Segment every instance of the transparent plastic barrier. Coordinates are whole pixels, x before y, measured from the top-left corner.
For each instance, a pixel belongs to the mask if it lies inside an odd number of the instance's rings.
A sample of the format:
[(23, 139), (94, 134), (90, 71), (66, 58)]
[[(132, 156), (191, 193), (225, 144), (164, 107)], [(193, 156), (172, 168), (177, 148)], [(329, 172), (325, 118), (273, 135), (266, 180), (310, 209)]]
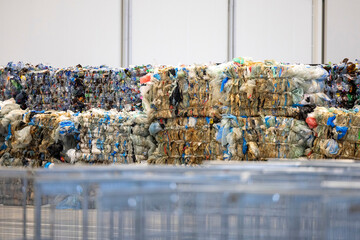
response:
[[(175, 194), (179, 192), (189, 192), (183, 202), (184, 206), (191, 205), (194, 199), (198, 198), (198, 205), (210, 204), (215, 199), (220, 199), (225, 192), (244, 190), (250, 199), (258, 199), (259, 193), (254, 190), (262, 191), (270, 199), (289, 195), (293, 196), (297, 192), (304, 195), (299, 203), (300, 211), (310, 214), (325, 205), (336, 205), (336, 207), (323, 210), (328, 214), (332, 214), (337, 217), (332, 218), (331, 229), (325, 233), (334, 236), (346, 236), (351, 239), (352, 235), (345, 235), (342, 225), (349, 225), (348, 230), (349, 234), (357, 233), (358, 203), (359, 169), (356, 163), (346, 165), (318, 166), (312, 162), (300, 163), (273, 163), (224, 165), (193, 167), (130, 167), (72, 168), (40, 170), (22, 170), (0, 169), (0, 179), (28, 179), (28, 186), (23, 182), (12, 184), (1, 183), (1, 190), (5, 189), (12, 194), (20, 192), (13, 187), (19, 185), (18, 189), (25, 189), (28, 193), (24, 196), (28, 204), (6, 212), (2, 216), (12, 215), (25, 210), (27, 218), (19, 218), (16, 224), (25, 224), (27, 238), (32, 238), (34, 232), (38, 239), (62, 239), (66, 238), (79, 239), (104, 239), (119, 236), (131, 239), (136, 235), (133, 227), (119, 224), (120, 220), (130, 223), (139, 224), (136, 219), (136, 214), (132, 217), (129, 205), (134, 205), (138, 197), (145, 196), (147, 205), (152, 206), (151, 210), (155, 215), (149, 213), (144, 215), (149, 224), (157, 224), (161, 229), (151, 233), (144, 232), (146, 238), (165, 238), (164, 228), (172, 233), (170, 238), (179, 239), (181, 233), (179, 229), (183, 228), (185, 232), (182, 238), (193, 238), (202, 234), (208, 238), (223, 239), (218, 226), (221, 217), (217, 216), (197, 219), (197, 215), (193, 216), (193, 210), (188, 210), (188, 214), (184, 218), (184, 224), (171, 227), (165, 224), (169, 219), (178, 219), (172, 215), (168, 215), (162, 206), (167, 206), (180, 197)], [(108, 216), (99, 217), (100, 211), (106, 211), (111, 215), (107, 209), (112, 206), (110, 201), (122, 202), (122, 207), (129, 218), (123, 219), (113, 211), (113, 223)], [(253, 227), (253, 232), (231, 233), (229, 238), (236, 238), (239, 234), (245, 238), (261, 239), (266, 236), (283, 238), (280, 233), (275, 233), (264, 231), (260, 237)], [(21, 234), (22, 228), (9, 225), (5, 230), (0, 232), (5, 239), (17, 239), (20, 232), (20, 239), (24, 239)], [(254, 205), (254, 217), (251, 211), (246, 213), (246, 224), (252, 221), (261, 222), (265, 217), (256, 218), (258, 209), (269, 208), (259, 200), (259, 205)], [(312, 226), (323, 219), (324, 215), (311, 217), (312, 220), (301, 220), (302, 224)], [(30, 207), (35, 213), (37, 224), (30, 224), (24, 220), (34, 216), (33, 212), (29, 212)], [(125, 227), (113, 231), (110, 235), (108, 231), (111, 226), (120, 225)], [(218, 191), (212, 195), (197, 195), (205, 191)], [(203, 226), (205, 222), (211, 224), (202, 230), (198, 230), (198, 225)], [(312, 232), (299, 238), (311, 236), (318, 239), (316, 234)], [(35, 191), (29, 187), (35, 179)], [(228, 220), (230, 225), (237, 224), (235, 220)], [(317, 194), (315, 197), (307, 198), (308, 195)], [(319, 200), (319, 195), (327, 201)], [(242, 197), (245, 193), (241, 192), (238, 197)], [(241, 211), (229, 209), (230, 212)], [(346, 194), (350, 190), (352, 195)], [(279, 210), (272, 210), (274, 214)], [(194, 225), (194, 221), (200, 223)], [(102, 235), (106, 228), (106, 234)], [(14, 206), (15, 202), (9, 204)], [(271, 215), (269, 219), (275, 218)], [(285, 189), (282, 193), (281, 188)], [(126, 233), (127, 228), (130, 232)]]
[(136, 191), (114, 191), (113, 185), (109, 188), (106, 184), (99, 189), (98, 210), (98, 238), (103, 239), (149, 239), (153, 238), (180, 239), (300, 239), (308, 238), (337, 239), (341, 236), (345, 239), (354, 239), (359, 232), (360, 214), (356, 210), (356, 206), (360, 203), (358, 191), (353, 189), (318, 187), (298, 188), (296, 184), (262, 184), (227, 186), (206, 186), (202, 185), (180, 186), (170, 190), (160, 189), (143, 189)]

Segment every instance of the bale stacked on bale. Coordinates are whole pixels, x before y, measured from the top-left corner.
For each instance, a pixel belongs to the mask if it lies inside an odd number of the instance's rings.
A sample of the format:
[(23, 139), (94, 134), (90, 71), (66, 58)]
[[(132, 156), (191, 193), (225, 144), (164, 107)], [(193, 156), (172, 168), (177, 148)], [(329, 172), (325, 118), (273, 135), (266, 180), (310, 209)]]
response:
[(150, 126), (150, 132), (155, 138), (157, 142), (157, 148), (148, 161), (150, 163), (193, 164), (198, 164), (205, 160), (210, 160), (214, 159), (215, 150), (219, 144), (214, 140), (215, 130), (212, 125), (221, 118), (220, 110), (220, 106), (212, 104), (211, 93), (212, 92), (210, 83), (213, 77), (216, 77), (211, 67), (205, 66), (173, 67), (168, 67), (159, 69), (150, 77), (151, 81), (146, 86), (141, 89), (143, 93), (143, 102), (144, 108), (149, 118), (153, 122)]
[(154, 119), (184, 117), (188, 117), (192, 116), (197, 117), (208, 117), (220, 116), (218, 111), (217, 106), (212, 105), (211, 96), (210, 76), (208, 73), (208, 66), (191, 66), (189, 67), (167, 67), (159, 69), (152, 76), (151, 80), (146, 87), (141, 88), (144, 96), (143, 100), (143, 104), (150, 120)]
[[(153, 156), (149, 159), (149, 163), (175, 163), (196, 164), (206, 160), (224, 159), (243, 160), (249, 159), (253, 160), (273, 157), (288, 158), (300, 157), (309, 146), (309, 141), (312, 135), (305, 122), (307, 114), (313, 110), (315, 104), (326, 105), (328, 100), (324, 93), (318, 93), (322, 87), (327, 73), (323, 68), (305, 65), (293, 65), (279, 64), (272, 61), (261, 63), (241, 60), (218, 65), (202, 66), (194, 66), (174, 68), (169, 67), (160, 69), (153, 74), (143, 91), (143, 102), (145, 110), (152, 121), (153, 133), (158, 143), (158, 147)], [(230, 132), (228, 143), (226, 140), (228, 133), (224, 133), (222, 140), (222, 129), (229, 124), (231, 129), (239, 133)], [(275, 119), (274, 126), (267, 125), (265, 119)], [(299, 141), (301, 134), (305, 134), (305, 141)], [(229, 123), (236, 118), (240, 125)]]
[(240, 64), (236, 62), (224, 64), (224, 71), (211, 81), (212, 89), (212, 96), (213, 104), (220, 103), (227, 108), (221, 113), (231, 114), (237, 116), (245, 115), (248, 116), (254, 116), (267, 115), (295, 117), (302, 110), (298, 108), (304, 104), (314, 104), (322, 106), (327, 106), (327, 101), (329, 100), (325, 94), (321, 92), (327, 72), (322, 68), (317, 66), (299, 65), (289, 65), (276, 63), (271, 61), (259, 62), (244, 61)]
[(0, 68), (0, 85), (3, 89), (0, 95), (0, 100), (4, 100), (14, 98), (19, 105), (24, 109), (28, 108), (32, 110), (51, 110), (49, 109), (64, 111), (68, 110), (79, 111), (90, 109), (94, 107), (99, 107), (105, 109), (129, 110), (141, 109), (140, 82), (140, 78), (152, 69), (151, 65), (145, 66), (136, 66), (131, 68), (117, 69), (104, 66), (96, 67), (83, 67), (79, 65), (72, 67), (61, 69), (57, 69), (42, 65), (33, 66), (29, 64), (16, 64), (10, 63), (5, 67)]
[(86, 69), (84, 81), (86, 105), (88, 109), (95, 107), (106, 109), (114, 109), (128, 111), (137, 110), (135, 109), (141, 110), (141, 106), (140, 83), (139, 79), (149, 71), (151, 70), (151, 66), (139, 66), (128, 69), (116, 69), (102, 68)]
[(343, 158), (360, 159), (359, 133), (360, 127), (360, 117), (359, 108), (355, 108), (351, 110), (317, 107), (313, 113), (309, 115), (306, 121), (310, 127), (314, 129), (316, 138), (313, 146), (312, 151), (308, 156), (313, 159), (332, 158)]
[(312, 146), (313, 136), (311, 131), (306, 125), (305, 121), (307, 114), (313, 110), (315, 105), (326, 105), (329, 100), (325, 94), (320, 92), (323, 87), (325, 78), (327, 74), (325, 70), (318, 66), (280, 64), (272, 61), (259, 62), (245, 61), (241, 59), (237, 59), (232, 63), (224, 64), (224, 71), (214, 78), (211, 84), (213, 86), (212, 99), (214, 103), (218, 102), (222, 105), (223, 115), (221, 123), (217, 125), (217, 139), (224, 148), (224, 159), (241, 160), (257, 160), (269, 158), (295, 158), (303, 156), (306, 149)]

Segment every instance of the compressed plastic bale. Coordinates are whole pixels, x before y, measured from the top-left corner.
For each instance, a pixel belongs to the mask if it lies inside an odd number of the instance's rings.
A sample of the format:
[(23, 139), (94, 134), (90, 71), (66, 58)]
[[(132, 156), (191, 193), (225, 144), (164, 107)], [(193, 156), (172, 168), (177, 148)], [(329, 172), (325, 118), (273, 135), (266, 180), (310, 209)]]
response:
[(35, 66), (20, 63), (16, 64), (10, 62), (3, 71), (2, 75), (6, 76), (7, 81), (3, 86), (5, 91), (4, 98), (7, 99), (16, 95), (16, 102), (24, 109), (27, 107), (34, 110), (69, 110), (82, 111), (94, 107), (101, 107), (106, 109), (115, 108), (119, 110), (129, 110), (141, 109), (140, 86), (140, 77), (144, 76), (147, 72), (152, 70), (152, 66), (139, 66), (123, 69), (109, 68), (104, 66), (96, 67), (83, 67), (79, 65), (62, 69), (54, 68), (40, 64)]
[[(314, 142), (313, 152), (317, 154), (322, 154), (326, 157), (331, 158), (356, 158), (356, 145), (359, 140), (358, 135), (359, 130), (357, 126), (358, 111), (356, 108), (348, 110), (343, 109), (329, 108), (316, 108), (313, 114), (317, 121), (319, 125), (314, 129), (317, 138)], [(327, 154), (326, 150), (330, 149), (331, 146), (335, 146), (339, 149), (338, 153), (334, 154)], [(323, 146), (327, 143), (329, 146)]]
[[(157, 144), (156, 150), (150, 155), (148, 163), (152, 164), (156, 163), (167, 164), (198, 164), (205, 160), (212, 160), (214, 156), (212, 149), (211, 141), (212, 137), (211, 126), (213, 123), (211, 119), (201, 117), (197, 118), (191, 117), (187, 118), (183, 118), (166, 119), (161, 119), (156, 122), (161, 126), (162, 130), (156, 133), (155, 137)], [(159, 160), (153, 160), (156, 156)], [(159, 161), (163, 159), (163, 163)], [(166, 155), (167, 159), (164, 158)]]
[(358, 88), (360, 80), (359, 68), (359, 64), (357, 63), (350, 62), (349, 59), (344, 59), (340, 64), (326, 65), (322, 66), (330, 73), (326, 80), (325, 88), (325, 92), (331, 100), (331, 107), (338, 107), (347, 109), (351, 109), (355, 105), (359, 98), (359, 93)]
[(79, 125), (81, 126), (79, 150), (82, 154), (82, 161), (88, 162), (105, 163), (130, 163), (142, 161), (147, 159), (149, 149), (153, 150), (154, 146), (152, 138), (148, 138), (149, 134), (148, 130), (149, 126), (146, 115), (144, 113), (136, 112), (119, 112), (116, 110), (112, 110), (108, 111), (100, 109), (92, 109), (92, 110), (79, 114)]

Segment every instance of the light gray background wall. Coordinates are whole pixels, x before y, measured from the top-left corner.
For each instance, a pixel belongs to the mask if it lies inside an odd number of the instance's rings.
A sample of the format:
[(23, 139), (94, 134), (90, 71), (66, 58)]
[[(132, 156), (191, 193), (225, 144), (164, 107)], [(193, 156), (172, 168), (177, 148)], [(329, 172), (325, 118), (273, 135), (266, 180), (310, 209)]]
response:
[(227, 0), (141, 0), (133, 0), (133, 20), (132, 27), (133, 31), (132, 46), (132, 64), (139, 64), (148, 62), (160, 64), (199, 63), (211, 61), (216, 62), (222, 62), (226, 60), (227, 56)]
[(20, 61), (29, 62), (36, 64), (41, 62), (61, 67), (79, 64), (88, 65), (93, 65), (106, 64), (112, 66), (120, 66), (121, 30), (121, 5), (119, 0), (0, 0), (0, 65), (4, 65), (9, 61)]
[(326, 0), (326, 23), (325, 54), (325, 61), (328, 62), (330, 61), (334, 63), (341, 61), (346, 57), (352, 60), (360, 59), (360, 0)]
[(265, 59), (276, 59), (277, 61), (311, 63), (312, 59), (312, 0), (237, 0), (236, 5), (236, 56), (247, 56), (262, 60)]
[[(84, 65), (96, 65), (105, 64), (116, 67), (121, 65), (122, 16), (122, 0), (0, 0), (0, 65), (4, 65), (9, 61), (21, 61), (35, 63), (41, 62), (60, 67), (74, 65), (80, 63)], [(163, 64), (221, 62), (227, 60), (228, 37), (228, 0), (126, 0), (132, 3), (130, 15), (131, 25), (130, 64), (144, 64), (148, 63)], [(235, 56), (248, 56), (255, 60), (274, 59), (278, 61), (290, 62), (321, 63), (321, 37), (322, 29), (321, 0), (235, 0)], [(360, 16), (358, 12), (360, 0), (325, 0), (326, 6), (325, 53), (325, 61), (340, 62), (345, 56), (353, 59), (360, 57)]]

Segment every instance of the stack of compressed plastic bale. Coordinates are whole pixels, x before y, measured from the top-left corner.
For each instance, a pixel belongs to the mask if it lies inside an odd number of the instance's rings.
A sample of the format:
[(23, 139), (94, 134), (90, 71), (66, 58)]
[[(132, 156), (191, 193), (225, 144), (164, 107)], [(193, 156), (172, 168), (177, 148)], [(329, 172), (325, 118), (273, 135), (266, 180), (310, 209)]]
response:
[(326, 78), (325, 92), (331, 100), (331, 107), (337, 107), (341, 108), (350, 109), (354, 107), (354, 105), (359, 104), (360, 98), (360, 76), (359, 63), (351, 63), (346, 57), (341, 64), (328, 65), (324, 65), (324, 67), (329, 73), (327, 80)]
[(108, 111), (101, 109), (92, 109), (78, 115), (80, 135), (79, 151), (81, 154), (80, 161), (88, 163), (102, 163), (106, 164), (113, 163), (137, 163), (147, 159), (148, 152), (152, 152), (155, 147), (152, 137), (149, 135), (148, 128), (149, 127), (147, 118), (145, 114), (139, 111), (129, 112), (119, 112), (115, 109)]
[(212, 81), (213, 101), (222, 103), (222, 110), (224, 114), (220, 123), (216, 124), (216, 139), (223, 145), (224, 159), (237, 160), (257, 160), (269, 158), (295, 158), (303, 156), (306, 149), (310, 148), (314, 138), (312, 132), (305, 122), (308, 112), (312, 112), (316, 105), (326, 105), (329, 100), (325, 94), (321, 92), (327, 73), (321, 66), (279, 64), (272, 61), (258, 62), (246, 61), (238, 57), (233, 63), (227, 63), (224, 72)]
[(314, 159), (333, 158), (331, 159), (341, 158), (346, 159), (351, 158), (360, 159), (359, 133), (360, 131), (360, 117), (359, 108), (355, 107), (354, 109), (348, 110), (336, 108), (331, 108), (317, 107), (314, 112), (310, 114), (306, 120), (310, 128), (313, 128), (316, 138), (314, 142), (312, 150), (309, 154), (309, 158)]
[(209, 66), (192, 66), (184, 68), (164, 68), (155, 73), (146, 87), (142, 89), (144, 97), (143, 102), (145, 109), (152, 122), (150, 126), (150, 133), (154, 135), (159, 146), (149, 160), (150, 163), (175, 163), (196, 164), (206, 160), (223, 159), (242, 160), (249, 159), (253, 160), (273, 157), (290, 158), (300, 157), (311, 144), (313, 139), (312, 133), (304, 121), (308, 113), (313, 110), (315, 104), (326, 105), (329, 100), (325, 94), (321, 92), (327, 72), (320, 66), (296, 65), (280, 64), (270, 61), (260, 63), (241, 60), (232, 62)]
[(142, 88), (144, 108), (149, 118), (152, 122), (149, 129), (151, 134), (155, 137), (157, 144), (157, 149), (149, 158), (148, 162), (162, 164), (166, 163), (171, 164), (196, 164), (200, 163), (204, 160), (212, 160), (216, 154), (220, 154), (215, 145), (220, 145), (214, 140), (215, 130), (212, 125), (221, 118), (219, 106), (213, 105), (211, 99), (211, 88), (210, 83), (212, 75), (209, 67), (205, 65), (199, 66), (193, 66), (185, 67), (169, 67), (158, 69), (152, 76), (146, 86)]
[(5, 67), (0, 68), (0, 83), (2, 90), (0, 97), (2, 101), (13, 97), (23, 109), (27, 108), (38, 111), (51, 109), (64, 111), (68, 110), (81, 111), (95, 107), (98, 107), (106, 109), (131, 110), (141, 109), (141, 98), (139, 89), (140, 85), (139, 79), (148, 72), (151, 71), (152, 66), (136, 66), (131, 68), (121, 69), (110, 68), (105, 66), (95, 67), (83, 67), (79, 65), (72, 67), (61, 69), (54, 68), (40, 64), (36, 66), (20, 63), (16, 64), (10, 63)]

